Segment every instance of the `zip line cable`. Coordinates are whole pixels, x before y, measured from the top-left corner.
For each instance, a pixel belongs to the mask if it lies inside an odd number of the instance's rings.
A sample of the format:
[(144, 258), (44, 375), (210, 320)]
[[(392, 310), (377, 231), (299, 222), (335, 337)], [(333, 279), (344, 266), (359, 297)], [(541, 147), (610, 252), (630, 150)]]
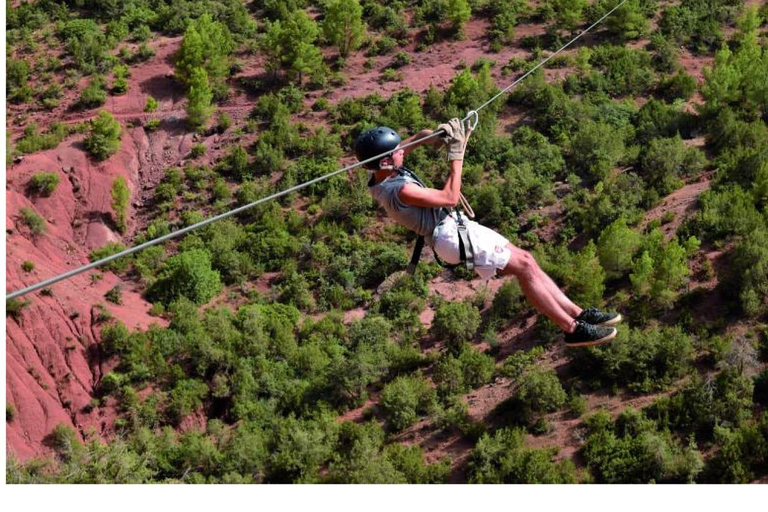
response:
[[(115, 260), (188, 233), (220, 220), (230, 217), (264, 203), (292, 193), (319, 182), (390, 155), (395, 150), (391, 150), (351, 165), (263, 198), (181, 229), (151, 240), (88, 264), (6, 295), (6, 301), (19, 297), (98, 267), (102, 266)], [(470, 111), (464, 119), (470, 123), (470, 128), (474, 129), (478, 121), (478, 112), (507, 92), (513, 87), (600, 23), (628, 0), (623, 0), (597, 21), (579, 34), (554, 53), (474, 110)], [(400, 146), (396, 149), (407, 148), (443, 134), (444, 130), (437, 130), (429, 135)]]

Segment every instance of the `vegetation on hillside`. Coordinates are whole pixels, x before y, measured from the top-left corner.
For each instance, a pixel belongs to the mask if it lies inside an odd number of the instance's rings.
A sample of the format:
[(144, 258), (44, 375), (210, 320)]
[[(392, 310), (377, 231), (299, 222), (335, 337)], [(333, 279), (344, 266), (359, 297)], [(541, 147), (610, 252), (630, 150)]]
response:
[[(23, 463), (9, 457), (7, 482), (438, 483), (458, 474), (447, 456), (427, 464), (422, 446), (399, 443), (423, 430), (464, 439), (473, 448), (460, 474), (475, 483), (625, 483), (748, 482), (767, 475), (768, 398), (768, 86), (756, 76), (768, 76), (767, 11), (732, 0), (683, 0), (662, 8), (657, 0), (631, 0), (597, 29), (593, 43), (572, 49), (549, 64), (568, 68), (563, 80), (548, 80), (540, 69), (507, 96), (484, 109), (466, 153), (462, 190), (483, 223), (535, 254), (541, 265), (578, 304), (616, 309), (626, 317), (618, 337), (607, 346), (568, 351), (553, 368), (558, 330), (541, 317), (530, 323), (532, 310), (514, 281), (454, 303), (430, 292), (429, 281), (443, 269), (422, 259), (415, 274), (401, 277), (380, 294), (375, 291), (388, 276), (406, 267), (414, 236), (378, 216), (363, 174), (337, 176), (188, 234), (182, 240), (111, 263), (108, 269), (135, 283), (169, 325), (134, 331), (107, 315), (98, 318), (101, 354), (112, 370), (100, 378), (92, 407), (115, 405), (118, 415), (110, 441), (87, 438), (60, 424), (46, 438), (54, 457)], [(151, 57), (153, 37), (183, 36), (174, 61), (176, 79), (185, 88), (188, 129), (223, 146), (200, 142), (154, 186), (134, 238), (92, 251), (94, 260), (338, 169), (340, 161), (362, 130), (384, 124), (408, 135), (476, 108), (499, 90), (492, 69), (511, 81), (616, 5), (619, 0), (479, 0), (357, 1), (128, 0), (121, 2), (43, 0), (7, 9), (9, 108), (50, 109), (64, 96), (80, 109), (102, 107), (107, 95), (126, 91), (132, 67)], [(459, 63), (449, 86), (420, 93), (404, 87), (389, 96), (377, 93), (331, 101), (325, 95), (346, 81), (352, 57), (363, 53), (384, 80), (409, 72), (430, 45), (461, 40), (470, 22), (485, 27), (490, 58), (515, 40), (529, 53), (506, 62)], [(90, 125), (83, 147), (100, 160), (120, 148), (121, 124), (103, 110)], [(84, 128), (51, 123), (46, 134), (31, 122), (13, 142), (21, 154), (50, 148)], [(442, 149), (422, 146), (406, 162), (428, 185), (441, 186), (447, 171)], [(529, 439), (559, 428), (573, 428), (580, 443), (578, 457), (562, 459), (558, 447), (530, 448)], [(470, 412), (465, 394), (489, 386), (508, 385), (507, 398), (485, 416)], [(121, 176), (112, 183), (112, 205), (117, 231), (127, 233), (131, 191)], [(254, 106), (246, 120), (213, 112), (235, 89), (254, 95)], [(618, 400), (643, 396), (648, 406), (610, 414), (584, 400), (594, 392)], [(30, 197), (55, 195), (59, 175), (40, 171), (25, 182)], [(708, 180), (689, 212), (667, 208), (665, 198)], [(679, 63), (682, 53), (714, 57), (700, 82)], [(22, 233), (44, 235), (46, 221), (27, 206), (19, 215)], [(544, 25), (546, 31), (519, 39), (514, 28), (523, 22)], [(265, 71), (254, 78), (239, 71), (257, 55)], [(6, 404), (6, 423), (17, 423), (24, 404)], [(26, 302), (7, 303), (10, 320), (23, 316)], [(513, 329), (524, 330), (521, 345), (502, 336)], [(428, 306), (436, 312), (428, 330), (420, 318)], [(345, 321), (346, 311), (365, 308), (364, 317)], [(110, 302), (121, 302), (121, 287), (108, 291)], [(509, 111), (524, 112), (523, 122), (510, 122)], [(579, 419), (574, 427), (561, 426), (565, 416)], [(151, 113), (159, 104), (149, 96), (145, 109)], [(355, 421), (338, 419), (356, 408)], [(471, 277), (457, 268), (454, 279)]]

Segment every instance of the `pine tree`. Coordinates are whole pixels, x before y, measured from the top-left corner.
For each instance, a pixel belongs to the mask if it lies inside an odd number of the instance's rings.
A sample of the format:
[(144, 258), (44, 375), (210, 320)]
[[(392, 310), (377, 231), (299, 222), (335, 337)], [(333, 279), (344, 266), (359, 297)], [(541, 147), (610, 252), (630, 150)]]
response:
[(119, 122), (113, 118), (111, 114), (105, 111), (101, 111), (93, 121), (90, 133), (84, 142), (86, 149), (95, 157), (100, 160), (104, 160), (116, 152), (120, 146), (121, 127)]
[(633, 258), (640, 244), (641, 235), (628, 227), (625, 218), (621, 217), (615, 221), (602, 232), (598, 241), (597, 252), (601, 266), (605, 269), (609, 278), (618, 278), (631, 268)]
[(471, 9), (467, 0), (448, 0), (446, 16), (448, 20), (450, 20), (457, 37), (463, 38), (464, 27), (471, 16)]
[(296, 79), (300, 83), (305, 75), (319, 72), (323, 66), (323, 55), (314, 44), (319, 34), (319, 29), (316, 23), (302, 10), (296, 10), (283, 21), (277, 21), (268, 25), (267, 31), (261, 42), (262, 50), (267, 54), (267, 64), (266, 68), (274, 73), (279, 69), (285, 69), (290, 79)]
[(234, 45), (230, 33), (226, 26), (213, 20), (209, 14), (205, 14), (190, 24), (185, 33), (176, 63), (176, 76), (189, 87), (192, 78), (192, 74), (195, 69), (203, 67), (208, 75), (209, 83), (213, 90), (216, 97), (221, 98), (226, 97), (226, 86), (225, 79), (229, 75), (230, 65), (229, 56), (234, 49)]
[(124, 233), (127, 228), (127, 222), (129, 211), (130, 195), (130, 191), (123, 177), (119, 175), (113, 182), (111, 190), (112, 204), (111, 204), (115, 217), (115, 223), (119, 232)]
[(206, 71), (202, 68), (195, 68), (191, 73), (189, 83), (188, 103), (186, 107), (189, 125), (196, 128), (203, 126), (208, 120), (213, 111), (211, 103), (213, 96)]
[(304, 10), (297, 10), (291, 14), (285, 22), (282, 35), (283, 61), (289, 71), (290, 78), (297, 78), (300, 84), (304, 75), (321, 69), (323, 64), (323, 57), (321, 52), (314, 44), (319, 34), (319, 28)]
[(341, 56), (346, 57), (350, 52), (360, 47), (366, 31), (366, 26), (362, 19), (362, 7), (357, 0), (336, 0), (328, 6), (326, 16), (322, 27), (325, 38), (337, 47)]

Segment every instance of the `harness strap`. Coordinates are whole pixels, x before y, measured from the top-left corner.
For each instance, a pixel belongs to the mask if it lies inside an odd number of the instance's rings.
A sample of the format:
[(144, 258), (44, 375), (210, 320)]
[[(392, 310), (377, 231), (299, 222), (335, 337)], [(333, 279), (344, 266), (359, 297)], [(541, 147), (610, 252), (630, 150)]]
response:
[[(448, 264), (442, 261), (437, 254), (433, 246), (432, 248), (435, 259), (439, 265), (445, 268), (453, 269), (464, 263), (471, 272), (474, 268), (474, 250), (467, 229), (466, 225), (458, 208), (454, 208), (456, 215), (459, 240), (459, 249), (460, 263), (455, 265)], [(408, 266), (406, 272), (413, 275), (418, 264), (425, 243), (425, 239), (424, 235), (419, 235), (416, 241), (409, 265)], [(399, 174), (408, 176), (415, 180), (418, 184), (424, 187), (424, 185), (416, 174), (409, 169), (402, 167), (398, 171)], [(461, 203), (463, 207), (467, 209), (467, 213), (470, 217), (474, 217), (474, 213), (462, 193), (460, 195)], [(451, 210), (444, 208), (449, 216)]]
[(413, 275), (415, 272), (417, 266), (425, 243), (425, 239), (424, 235), (419, 235), (417, 239), (411, 259), (406, 271), (408, 274)]

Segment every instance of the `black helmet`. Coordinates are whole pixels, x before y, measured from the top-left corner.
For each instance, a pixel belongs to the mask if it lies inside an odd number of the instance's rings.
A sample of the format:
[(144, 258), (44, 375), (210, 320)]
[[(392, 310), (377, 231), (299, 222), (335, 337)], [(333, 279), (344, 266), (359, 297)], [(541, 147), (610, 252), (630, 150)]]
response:
[[(395, 149), (401, 141), (400, 137), (393, 129), (386, 127), (377, 127), (363, 132), (357, 139), (355, 143), (354, 148), (358, 161), (363, 161)], [(379, 161), (373, 161), (364, 165), (369, 169), (379, 169)]]

